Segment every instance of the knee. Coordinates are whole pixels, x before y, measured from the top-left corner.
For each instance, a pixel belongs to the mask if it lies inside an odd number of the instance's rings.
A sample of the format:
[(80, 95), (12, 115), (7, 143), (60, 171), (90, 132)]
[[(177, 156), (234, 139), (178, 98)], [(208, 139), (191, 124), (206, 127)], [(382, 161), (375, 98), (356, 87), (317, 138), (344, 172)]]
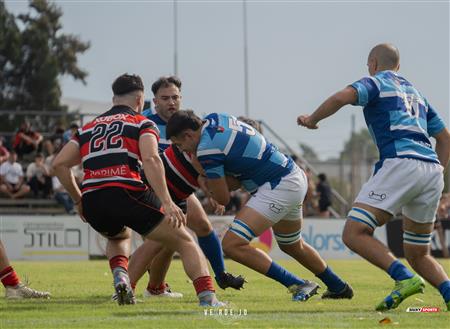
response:
[(301, 232), (301, 229), (297, 230), (297, 231), (289, 233), (279, 233), (275, 232), (274, 235), (280, 249), (284, 252), (288, 254), (290, 254), (295, 251), (302, 251), (303, 249), (303, 244)]
[(405, 257), (408, 262), (409, 263), (414, 266), (416, 264), (424, 257), (430, 254), (428, 253), (430, 252), (423, 250), (420, 249), (422, 248), (407, 247), (409, 248), (404, 248), (404, 253)]
[(232, 233), (228, 232), (225, 236), (222, 241), (222, 248), (224, 253), (229, 257), (233, 259), (235, 258), (236, 254), (241, 246), (243, 245), (247, 245), (246, 241), (241, 241), (239, 240), (243, 240), (233, 236), (232, 237)]
[(291, 255), (294, 251), (298, 251), (302, 252), (304, 250), (303, 246), (304, 247), (302, 240), (300, 240), (296, 242), (291, 244), (282, 244), (278, 243), (280, 250), (287, 254)]
[(342, 236), (343, 243), (352, 250), (354, 250), (355, 246), (358, 244), (360, 239), (369, 237), (373, 235), (373, 228), (365, 224), (348, 219), (345, 224)]
[(188, 219), (188, 224), (189, 228), (193, 230), (198, 237), (202, 237), (206, 236), (211, 233), (213, 229), (208, 219), (203, 217), (198, 217), (197, 219), (193, 220)]
[(432, 233), (424, 233), (420, 234), (407, 231), (404, 231), (403, 236), (403, 246), (405, 257), (410, 264), (415, 264), (419, 261), (424, 257), (430, 255), (430, 246), (432, 235)]

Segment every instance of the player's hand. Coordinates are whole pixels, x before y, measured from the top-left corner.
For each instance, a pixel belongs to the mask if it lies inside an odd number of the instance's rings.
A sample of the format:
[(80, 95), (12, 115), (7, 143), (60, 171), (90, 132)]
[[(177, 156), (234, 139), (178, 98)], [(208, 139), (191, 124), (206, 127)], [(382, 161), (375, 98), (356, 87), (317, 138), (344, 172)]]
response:
[(310, 115), (299, 115), (297, 119), (297, 124), (301, 126), (303, 126), (309, 129), (318, 129), (317, 122), (313, 120), (312, 120)]
[(170, 224), (172, 224), (174, 228), (178, 227), (179, 228), (182, 226), (186, 226), (186, 217), (180, 208), (173, 202), (173, 201), (165, 205), (163, 205), (164, 212)]
[(197, 179), (197, 181), (199, 185), (200, 189), (201, 188), (206, 194), (208, 190), (207, 185), (207, 177), (206, 177), (203, 175), (199, 175)]
[(214, 209), (214, 214), (217, 215), (223, 215), (225, 211), (225, 206), (224, 206), (219, 203), (214, 199), (211, 197), (209, 197), (208, 200), (212, 209)]

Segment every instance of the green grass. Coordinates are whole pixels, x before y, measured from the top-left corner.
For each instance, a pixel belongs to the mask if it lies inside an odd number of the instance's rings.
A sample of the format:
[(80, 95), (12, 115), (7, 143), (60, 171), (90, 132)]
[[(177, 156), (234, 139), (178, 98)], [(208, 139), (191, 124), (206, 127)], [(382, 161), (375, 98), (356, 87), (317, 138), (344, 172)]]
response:
[[(227, 261), (228, 271), (238, 274), (242, 274), (249, 280), (244, 291), (217, 291), (222, 300), (229, 301), (234, 312), (247, 310), (247, 316), (205, 316), (203, 308), (198, 307), (193, 287), (182, 270), (181, 261), (174, 261), (169, 272), (168, 281), (174, 290), (184, 293), (184, 298), (177, 300), (158, 299), (146, 300), (133, 306), (118, 306), (109, 299), (113, 291), (111, 275), (106, 261), (87, 261), (85, 262), (14, 262), (14, 266), (23, 279), (28, 274), (33, 288), (51, 291), (54, 296), (49, 300), (28, 300), (10, 301), (0, 298), (0, 328), (177, 328), (377, 328), (383, 327), (404, 328), (450, 328), (450, 313), (406, 313), (407, 306), (429, 306), (445, 308), (438, 291), (427, 284), (424, 295), (414, 295), (401, 304), (399, 308), (382, 314), (374, 311), (375, 304), (388, 294), (393, 286), (391, 279), (383, 272), (363, 261), (329, 261), (334, 270), (351, 283), (355, 291), (354, 300), (322, 301), (318, 295), (306, 302), (292, 302), (284, 287), (258, 274), (231, 261)], [(314, 279), (313, 275), (291, 261), (279, 262), (299, 275), (308, 279)], [(138, 284), (139, 299), (146, 284), (146, 277)], [(393, 323), (387, 325), (379, 324), (379, 320), (389, 317)], [(441, 261), (448, 273), (450, 261)]]

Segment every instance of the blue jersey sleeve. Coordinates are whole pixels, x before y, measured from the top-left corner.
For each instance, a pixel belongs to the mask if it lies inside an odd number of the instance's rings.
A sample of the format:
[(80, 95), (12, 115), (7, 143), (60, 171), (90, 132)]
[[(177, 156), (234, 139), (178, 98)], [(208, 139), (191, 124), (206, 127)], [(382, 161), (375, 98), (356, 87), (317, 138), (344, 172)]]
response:
[(353, 104), (356, 105), (365, 106), (369, 103), (374, 99), (379, 96), (380, 91), (377, 83), (376, 78), (370, 77), (365, 77), (349, 85), (357, 91), (358, 97), (357, 103)]
[(224, 165), (224, 160), (225, 156), (223, 154), (199, 155), (198, 153), (198, 159), (201, 165), (205, 171), (207, 177), (213, 179), (215, 179), (220, 178), (225, 176)]
[(434, 136), (440, 132), (445, 128), (445, 124), (443, 120), (441, 119), (439, 115), (430, 104), (426, 104), (428, 105), (427, 120), (427, 131), (430, 136)]

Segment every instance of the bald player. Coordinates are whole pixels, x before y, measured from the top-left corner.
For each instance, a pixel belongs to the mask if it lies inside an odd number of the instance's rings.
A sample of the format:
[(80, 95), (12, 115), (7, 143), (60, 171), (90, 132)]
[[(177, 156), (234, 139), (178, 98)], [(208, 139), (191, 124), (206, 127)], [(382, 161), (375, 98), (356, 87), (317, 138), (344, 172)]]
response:
[[(414, 270), (440, 291), (448, 310), (450, 309), (450, 280), (442, 267), (430, 254), (430, 244), (437, 207), (444, 186), (443, 172), (449, 161), (450, 147), (450, 134), (444, 123), (435, 110), (423, 96), (405, 79), (398, 74), (400, 63), (399, 50), (391, 44), (379, 44), (370, 51), (367, 64), (370, 76), (363, 78), (331, 96), (310, 115), (301, 115), (296, 119), (299, 125), (316, 130), (318, 122), (332, 115), (344, 106), (349, 104), (362, 106), (366, 123), (373, 139), (379, 150), (380, 160), (376, 163), (372, 177), (362, 187), (349, 214), (343, 233), (343, 241), (352, 250), (370, 262), (388, 273), (395, 282), (395, 286), (392, 292), (376, 306), (376, 310), (382, 311), (396, 308), (406, 298), (424, 290), (424, 280), (418, 275), (413, 273), (398, 260), (394, 256), (385, 245), (373, 237), (374, 230), (388, 222), (396, 214), (401, 212), (403, 216), (403, 245), (405, 257)], [(435, 138), (436, 145), (434, 150), (429, 137)]]

